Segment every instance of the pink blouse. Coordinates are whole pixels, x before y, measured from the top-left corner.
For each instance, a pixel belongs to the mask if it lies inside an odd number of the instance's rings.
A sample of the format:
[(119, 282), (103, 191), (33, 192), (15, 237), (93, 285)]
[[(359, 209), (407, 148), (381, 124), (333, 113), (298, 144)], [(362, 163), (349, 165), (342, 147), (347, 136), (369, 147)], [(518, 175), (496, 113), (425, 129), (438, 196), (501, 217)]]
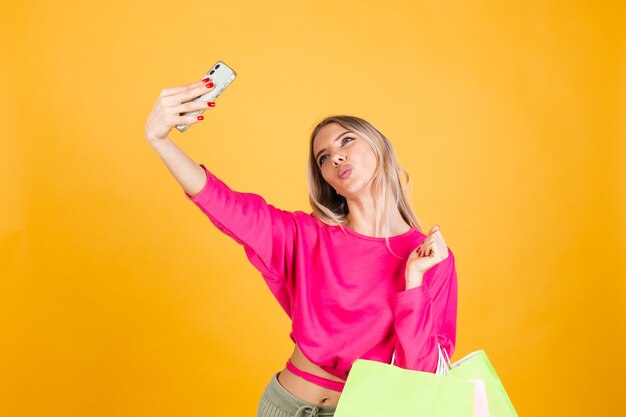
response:
[(451, 359), (455, 348), (457, 308), (457, 278), (453, 253), (449, 250), (449, 257), (426, 272), (422, 285), (406, 290), (405, 267), (409, 255), (425, 239), (425, 235), (414, 227), (402, 234), (388, 238), (393, 254), (387, 249), (384, 238), (366, 236), (349, 229), (324, 224), (311, 213), (285, 211), (268, 204), (259, 194), (235, 192), (202, 165), (207, 179), (203, 189), (193, 197), (186, 193), (186, 197), (198, 206), (218, 229), (242, 245), (249, 261), (260, 272), (273, 295), (292, 321), (292, 330), (289, 335), (308, 359), (329, 373), (345, 380), (354, 361), (360, 358), (390, 363), (395, 349), (394, 365), (407, 369), (435, 372), (438, 358), (437, 343), (442, 344)]

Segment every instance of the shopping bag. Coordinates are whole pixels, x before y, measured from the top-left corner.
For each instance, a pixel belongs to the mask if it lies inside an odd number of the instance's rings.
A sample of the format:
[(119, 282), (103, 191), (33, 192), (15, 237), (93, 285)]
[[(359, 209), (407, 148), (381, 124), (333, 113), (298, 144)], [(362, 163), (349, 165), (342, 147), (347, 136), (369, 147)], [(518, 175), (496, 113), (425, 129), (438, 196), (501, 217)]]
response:
[(439, 344), (438, 364), (435, 373), (408, 370), (384, 363), (359, 359), (354, 362), (335, 412), (335, 417), (417, 417), (422, 416), (471, 417), (517, 417), (517, 414), (502, 384), (484, 350), (474, 351), (451, 365), (445, 349)]
[(440, 347), (440, 354), (437, 372), (443, 374), (475, 383), (474, 417), (481, 417), (485, 416), (494, 417), (517, 417), (517, 414), (501, 382), (487, 356), (484, 350), (478, 350), (467, 355), (453, 364), (450, 364), (446, 351)]
[[(353, 364), (335, 412), (335, 417), (472, 417), (475, 391), (475, 383), (461, 378), (434, 373), (409, 370), (381, 362), (362, 359), (357, 359)], [(445, 369), (439, 365), (442, 361), (441, 351), (439, 355), (438, 370)]]

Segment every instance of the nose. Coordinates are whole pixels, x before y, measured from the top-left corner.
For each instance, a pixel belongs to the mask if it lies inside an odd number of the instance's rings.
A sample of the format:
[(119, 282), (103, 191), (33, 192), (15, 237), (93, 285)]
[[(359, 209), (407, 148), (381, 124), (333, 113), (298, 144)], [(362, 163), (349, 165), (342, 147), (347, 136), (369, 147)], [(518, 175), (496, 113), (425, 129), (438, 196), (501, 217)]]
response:
[(334, 165), (345, 162), (345, 156), (337, 153), (335, 153), (332, 158)]

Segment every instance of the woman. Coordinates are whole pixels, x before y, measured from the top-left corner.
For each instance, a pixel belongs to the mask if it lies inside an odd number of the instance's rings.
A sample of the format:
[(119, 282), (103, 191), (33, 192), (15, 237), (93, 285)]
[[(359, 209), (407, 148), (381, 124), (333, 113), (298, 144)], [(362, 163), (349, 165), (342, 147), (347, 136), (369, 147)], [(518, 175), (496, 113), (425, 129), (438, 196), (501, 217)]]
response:
[(181, 186), (186, 196), (204, 212), (216, 227), (242, 245), (249, 260), (261, 273), (272, 293), (291, 319), (294, 350), (284, 369), (274, 374), (265, 389), (258, 406), (258, 416), (333, 415), (352, 363), (359, 358), (391, 363), (402, 368), (432, 372), (436, 369), (439, 343), (452, 358), (456, 339), (457, 279), (453, 256), (436, 225), (424, 236), (411, 208), (402, 174), (409, 177), (398, 164), (393, 148), (383, 134), (365, 120), (351, 116), (326, 117), (315, 128), (310, 137), (308, 179), (312, 213), (283, 211), (269, 204), (258, 194), (235, 192), (203, 166), (193, 161), (172, 142), (168, 135), (174, 125), (199, 123), (203, 116), (179, 116), (184, 112), (213, 107), (214, 103), (191, 100), (214, 88), (209, 79), (162, 91), (148, 119), (145, 131), (148, 140)]

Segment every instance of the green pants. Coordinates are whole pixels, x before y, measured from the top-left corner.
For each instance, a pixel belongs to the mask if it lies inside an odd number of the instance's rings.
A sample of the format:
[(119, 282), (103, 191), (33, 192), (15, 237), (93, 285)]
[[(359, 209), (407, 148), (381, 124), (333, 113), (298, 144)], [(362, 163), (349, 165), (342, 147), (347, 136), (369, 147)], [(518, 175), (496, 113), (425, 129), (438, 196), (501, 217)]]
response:
[(257, 417), (296, 417), (333, 416), (337, 406), (319, 406), (315, 404), (304, 401), (287, 391), (278, 381), (278, 372), (272, 376), (272, 377), (265, 389), (258, 405)]

